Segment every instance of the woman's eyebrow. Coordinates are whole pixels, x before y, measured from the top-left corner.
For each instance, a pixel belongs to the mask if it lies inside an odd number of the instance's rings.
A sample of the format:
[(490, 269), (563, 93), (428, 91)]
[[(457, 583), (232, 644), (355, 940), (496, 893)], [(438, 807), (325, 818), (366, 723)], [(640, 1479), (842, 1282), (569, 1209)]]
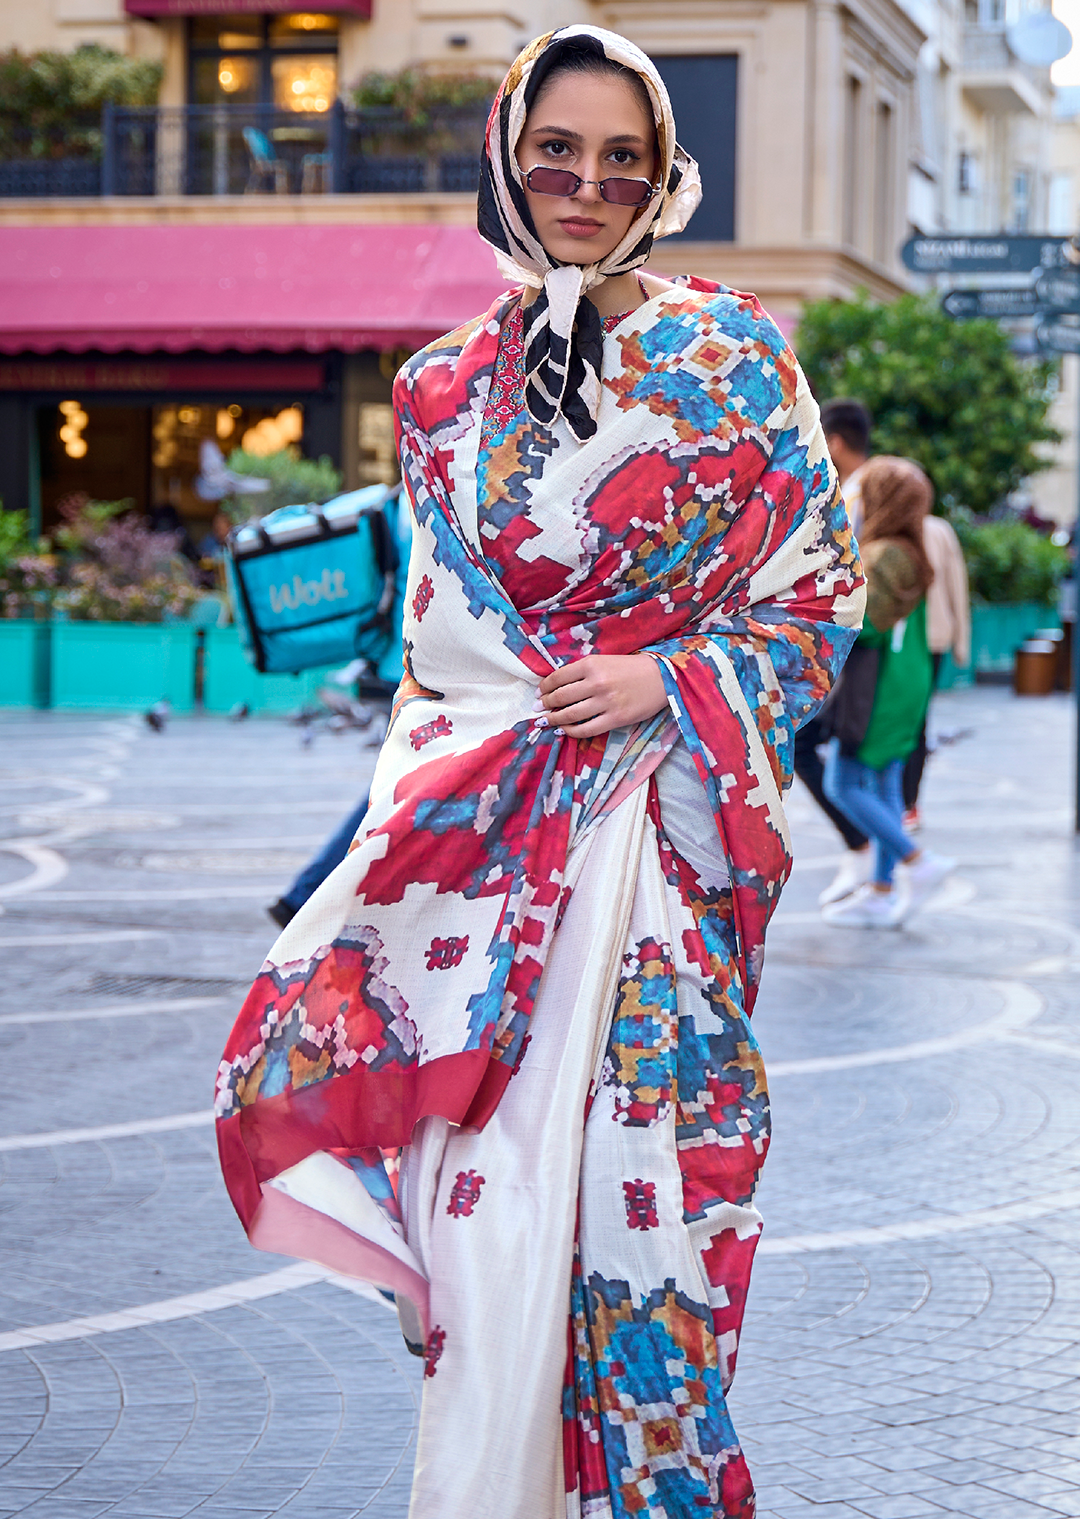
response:
[[(582, 135), (562, 127), (551, 125), (549, 126), (538, 126), (532, 129), (534, 133), (544, 135), (555, 135), (580, 144), (585, 141)], [(636, 144), (642, 146), (647, 146), (646, 140), (638, 134), (620, 134), (611, 136), (605, 139), (605, 146), (616, 144)]]

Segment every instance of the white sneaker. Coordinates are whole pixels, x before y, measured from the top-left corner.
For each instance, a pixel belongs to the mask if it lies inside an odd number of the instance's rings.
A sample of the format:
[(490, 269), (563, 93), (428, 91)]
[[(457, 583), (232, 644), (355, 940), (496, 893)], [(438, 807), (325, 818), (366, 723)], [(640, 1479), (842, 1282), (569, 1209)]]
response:
[(906, 888), (903, 910), (903, 917), (911, 916), (920, 909), (950, 874), (956, 869), (957, 861), (924, 849), (916, 862), (907, 866), (901, 865), (897, 868), (902, 874), (902, 879)]
[(886, 893), (878, 892), (869, 884), (863, 884), (845, 900), (825, 906), (821, 912), (825, 921), (834, 926), (847, 926), (893, 928), (899, 926), (904, 907), (896, 890)]
[(825, 906), (849, 896), (860, 886), (869, 880), (873, 866), (873, 848), (869, 846), (861, 850), (846, 850), (838, 871), (831, 884), (822, 891), (818, 898), (819, 906)]

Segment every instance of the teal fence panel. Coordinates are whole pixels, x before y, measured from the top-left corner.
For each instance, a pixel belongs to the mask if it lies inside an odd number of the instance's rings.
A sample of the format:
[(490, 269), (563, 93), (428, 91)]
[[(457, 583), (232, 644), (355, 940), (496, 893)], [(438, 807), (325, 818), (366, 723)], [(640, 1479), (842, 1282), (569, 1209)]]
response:
[(1001, 604), (973, 604), (972, 609), (972, 662), (967, 669), (957, 670), (949, 654), (943, 659), (938, 689), (954, 689), (973, 684), (976, 674), (1010, 675), (1013, 669), (1016, 650), (1023, 641), (1039, 630), (1061, 627), (1058, 609), (1035, 603), (1005, 603)]
[(194, 654), (196, 630), (188, 623), (140, 624), (54, 621), (52, 625), (52, 705), (54, 709), (83, 710), (143, 711), (164, 697), (176, 712), (190, 712), (194, 705)]
[(44, 621), (0, 619), (0, 707), (45, 707), (49, 705), (50, 669), (50, 624)]
[(238, 627), (232, 625), (222, 628), (212, 627), (205, 630), (205, 661), (204, 706), (207, 712), (228, 712), (239, 704), (248, 704), (253, 714), (274, 715), (294, 712), (306, 704), (315, 702), (318, 687), (326, 683), (331, 670), (341, 669), (341, 664), (290, 674), (259, 674), (244, 653)]

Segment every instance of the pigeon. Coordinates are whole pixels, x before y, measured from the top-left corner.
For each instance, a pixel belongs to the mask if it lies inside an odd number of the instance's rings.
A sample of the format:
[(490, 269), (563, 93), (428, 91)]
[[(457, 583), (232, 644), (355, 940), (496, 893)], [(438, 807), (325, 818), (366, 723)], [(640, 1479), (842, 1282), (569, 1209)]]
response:
[(167, 699), (163, 698), (157, 702), (144, 714), (147, 725), (154, 731), (162, 734), (166, 728), (168, 719), (171, 713), (171, 705)]

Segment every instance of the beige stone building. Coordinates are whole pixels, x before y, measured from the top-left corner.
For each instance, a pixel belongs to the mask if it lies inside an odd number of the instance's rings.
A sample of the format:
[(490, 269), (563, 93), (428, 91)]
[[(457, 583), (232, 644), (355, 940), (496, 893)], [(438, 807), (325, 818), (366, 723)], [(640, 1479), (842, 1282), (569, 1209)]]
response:
[[(525, 40), (562, 23), (589, 22), (622, 32), (655, 58), (670, 88), (684, 144), (700, 159), (706, 198), (684, 235), (657, 245), (652, 264), (660, 272), (692, 271), (756, 293), (789, 332), (805, 299), (867, 291), (887, 300), (911, 283), (898, 258), (909, 231), (1037, 229), (1066, 192), (1054, 167), (1050, 73), (1018, 63), (1006, 39), (1015, 0), (470, 0), (327, 0), (320, 10), (299, 11), (278, 0), (0, 0), (0, 46), (69, 51), (89, 42), (163, 64), (160, 106), (112, 115), (103, 159), (90, 188), (41, 178), (41, 166), (0, 165), (0, 239), (16, 239), (36, 328), (0, 315), (0, 426), (19, 441), (0, 461), (0, 496), (48, 515), (51, 501), (106, 454), (140, 461), (141, 485), (119, 465), (86, 488), (176, 504), (193, 521), (209, 512), (192, 491), (201, 440), (213, 435), (225, 445), (293, 406), (304, 415), (304, 449), (337, 459), (350, 486), (388, 471), (388, 378), (403, 351), (479, 309), (493, 286), (490, 260), (472, 234), (479, 116), (436, 150), (386, 142), (351, 111), (351, 90), (370, 72), (474, 73), (497, 79)], [(57, 441), (68, 399), (91, 416), (78, 472)], [(41, 273), (63, 242), (62, 286), (82, 258), (96, 273), (74, 274), (70, 301)], [(152, 301), (161, 264), (171, 259), (191, 270), (191, 301), (184, 307), (181, 269), (170, 270), (169, 298)], [(127, 267), (140, 247), (152, 268), (105, 288), (103, 269)], [(270, 309), (257, 299), (279, 275), (282, 299)], [(274, 394), (259, 393), (258, 374), (279, 376)], [(132, 359), (128, 367), (90, 362), (110, 353)], [(82, 354), (81, 368), (47, 366)]]

